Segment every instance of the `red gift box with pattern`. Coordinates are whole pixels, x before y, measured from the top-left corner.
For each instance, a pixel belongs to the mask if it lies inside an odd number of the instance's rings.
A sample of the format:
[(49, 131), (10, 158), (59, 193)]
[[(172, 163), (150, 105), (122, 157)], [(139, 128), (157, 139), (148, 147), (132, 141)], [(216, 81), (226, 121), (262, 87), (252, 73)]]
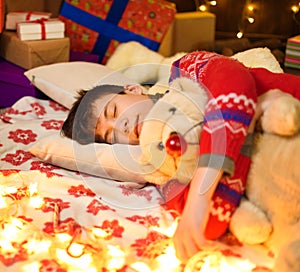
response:
[(71, 46), (71, 50), (79, 52), (86, 52), (99, 55), (99, 62), (105, 64), (116, 48), (121, 42), (135, 41), (139, 42), (152, 50), (157, 51), (164, 37), (174, 18), (176, 11), (175, 4), (162, 0), (74, 0), (65, 0), (62, 5), (60, 12), (59, 19), (65, 22), (66, 28), (66, 36), (70, 37)]
[(4, 0), (0, 0), (0, 33), (2, 32), (4, 25), (4, 19), (5, 13)]

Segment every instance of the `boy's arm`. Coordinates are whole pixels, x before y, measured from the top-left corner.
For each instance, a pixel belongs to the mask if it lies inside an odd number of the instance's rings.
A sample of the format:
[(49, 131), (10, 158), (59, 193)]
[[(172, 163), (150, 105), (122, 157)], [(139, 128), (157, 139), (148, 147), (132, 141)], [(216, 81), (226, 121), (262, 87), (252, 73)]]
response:
[(183, 262), (188, 260), (188, 259), (199, 251), (200, 247), (204, 245), (206, 241), (204, 237), (204, 232), (209, 216), (211, 199), (218, 183), (223, 175), (223, 171), (212, 168), (204, 167), (199, 167), (196, 172), (191, 182), (188, 197), (180, 220), (173, 239), (176, 250), (177, 257), (181, 259)]

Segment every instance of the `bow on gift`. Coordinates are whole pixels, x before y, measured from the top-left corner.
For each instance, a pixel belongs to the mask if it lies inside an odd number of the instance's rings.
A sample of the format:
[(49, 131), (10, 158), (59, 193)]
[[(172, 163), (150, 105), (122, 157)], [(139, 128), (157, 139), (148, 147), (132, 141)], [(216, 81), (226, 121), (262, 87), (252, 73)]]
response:
[(30, 21), (25, 21), (17, 23), (18, 24), (22, 23), (23, 24), (28, 24), (37, 23), (41, 25), (41, 38), (42, 40), (46, 39), (46, 27), (45, 22), (50, 21), (49, 19), (45, 18), (41, 18), (39, 19), (38, 19)]
[(44, 39), (42, 40), (46, 39), (46, 33), (45, 22), (50, 20), (47, 19), (45, 18), (41, 18), (33, 21), (31, 22), (38, 23), (41, 25), (41, 39)]

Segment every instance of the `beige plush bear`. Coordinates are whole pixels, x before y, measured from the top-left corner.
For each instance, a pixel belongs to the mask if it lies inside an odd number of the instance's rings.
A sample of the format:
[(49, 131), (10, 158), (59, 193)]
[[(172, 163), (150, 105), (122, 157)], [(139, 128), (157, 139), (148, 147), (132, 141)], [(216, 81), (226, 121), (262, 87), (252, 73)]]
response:
[[(157, 184), (162, 184), (173, 178), (183, 183), (188, 183), (192, 176), (197, 165), (197, 155), (198, 151), (199, 137), (202, 128), (203, 114), (207, 98), (205, 90), (201, 88), (198, 84), (186, 78), (181, 78), (173, 81), (169, 91), (159, 100), (148, 114), (143, 124), (143, 128), (140, 137), (140, 143), (142, 154), (141, 162), (146, 173), (146, 179), (150, 182)], [(172, 138), (174, 142), (174, 135), (180, 145), (175, 145), (172, 149)]]
[(252, 158), (252, 165), (247, 179), (246, 196), (234, 213), (230, 223), (230, 230), (241, 242), (252, 244), (259, 244), (264, 243), (276, 256), (275, 272), (293, 272), (300, 271), (300, 170), (299, 166), (300, 150), (300, 135), (299, 131), (300, 123), (300, 102), (290, 96), (285, 96), (274, 101), (266, 110), (262, 118), (262, 128), (270, 132), (258, 135)]
[[(276, 257), (276, 272), (300, 272), (300, 170), (299, 166), (300, 150), (300, 102), (288, 94), (273, 101), (265, 111), (261, 119), (261, 125), (264, 132), (256, 134), (256, 140), (252, 157), (252, 163), (247, 182), (246, 198), (244, 198), (231, 219), (230, 228), (233, 234), (242, 242), (252, 244), (259, 244), (263, 243), (273, 251)], [(199, 135), (203, 118), (203, 111), (206, 99), (205, 93), (198, 85), (187, 79), (176, 79), (169, 92), (161, 99), (157, 103), (146, 117), (140, 137), (140, 143), (142, 154), (141, 162), (146, 172), (146, 179), (153, 183), (162, 184), (171, 179), (176, 179), (183, 183), (189, 182), (197, 166), (197, 158)], [(180, 135), (179, 139), (181, 150), (169, 148), (168, 144), (173, 135)]]
[(166, 58), (156, 52), (149, 49), (143, 45), (134, 41), (130, 41), (132, 42), (123, 43), (119, 45), (113, 54), (109, 59), (106, 65), (107, 66), (112, 69), (121, 71), (125, 76), (131, 79), (135, 82), (143, 84), (156, 84), (156, 86), (152, 88), (151, 92), (154, 93), (160, 92), (164, 92), (169, 78), (170, 67), (173, 62), (183, 56), (186, 53), (180, 52), (173, 56)]

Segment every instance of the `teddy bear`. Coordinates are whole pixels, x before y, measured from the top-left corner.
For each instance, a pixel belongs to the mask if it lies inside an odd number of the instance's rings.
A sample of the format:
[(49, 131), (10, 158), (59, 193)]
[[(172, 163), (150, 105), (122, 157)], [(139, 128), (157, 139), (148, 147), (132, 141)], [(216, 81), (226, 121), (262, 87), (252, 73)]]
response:
[[(264, 244), (275, 254), (275, 271), (283, 272), (287, 271), (292, 272), (300, 271), (300, 236), (299, 232), (300, 222), (300, 171), (297, 160), (297, 154), (300, 154), (300, 102), (289, 95), (275, 100), (270, 104), (261, 117), (260, 124), (263, 132), (256, 133), (254, 150), (252, 156), (252, 163), (248, 178), (245, 197), (236, 210), (230, 222), (230, 231), (242, 242), (252, 244)], [(123, 67), (114, 66), (110, 68), (122, 68), (125, 74), (134, 78), (141, 83), (153, 80), (157, 82), (148, 92), (152, 92), (170, 90), (155, 105), (145, 119), (140, 137), (140, 144), (142, 152), (141, 163), (148, 181), (157, 184), (163, 184), (171, 179), (176, 179), (184, 184), (189, 182), (197, 166), (197, 155), (199, 138), (205, 103), (207, 98), (203, 89), (191, 81), (182, 79), (169, 86), (167, 82), (171, 62), (180, 55), (166, 59), (154, 53), (153, 62), (147, 49), (131, 43), (122, 45), (116, 52), (130, 48), (130, 52), (139, 47), (134, 51), (144, 55), (144, 61), (156, 66), (143, 66), (143, 73), (139, 73), (142, 63), (136, 58), (131, 59), (132, 63), (123, 63)], [(254, 48), (237, 54), (232, 57), (250, 67), (263, 67), (275, 72), (282, 72), (280, 65), (268, 48)], [(110, 63), (116, 62), (113, 58)]]
[(293, 272), (300, 271), (300, 171), (297, 158), (300, 151), (300, 135), (299, 131), (300, 123), (300, 102), (290, 96), (288, 96), (275, 100), (266, 110), (262, 118), (262, 129), (270, 132), (266, 133), (260, 133), (256, 134), (256, 141), (252, 156), (252, 165), (249, 172), (246, 187), (245, 196), (231, 218), (229, 229), (240, 241), (249, 244), (264, 244), (274, 253), (275, 259), (275, 264), (274, 271), (287, 272)]
[(140, 137), (140, 145), (142, 152), (142, 156), (140, 160), (144, 173), (145, 179), (152, 183), (161, 185), (172, 179), (176, 179), (182, 183), (188, 183), (197, 166), (197, 158), (199, 138), (202, 128), (202, 124), (204, 117), (204, 110), (207, 99), (206, 91), (196, 83), (188, 79), (183, 78), (173, 82), (172, 87), (155, 105), (149, 113), (143, 123), (142, 131)]
[(167, 85), (170, 73), (170, 67), (173, 62), (181, 57), (186, 53), (182, 52), (179, 52), (174, 55), (169, 57), (165, 57), (158, 53), (135, 41), (129, 41), (131, 42), (122, 43), (118, 46), (112, 55), (107, 61), (106, 66), (114, 70), (117, 70), (121, 72), (127, 77), (135, 82), (146, 85), (154, 85), (151, 89), (150, 93), (157, 93), (164, 92)]
[[(297, 161), (297, 155), (300, 150), (300, 136), (299, 132), (300, 122), (300, 102), (288, 95), (274, 101), (265, 111), (259, 122), (264, 133), (256, 133), (255, 147), (252, 156), (252, 165), (248, 175), (246, 191), (246, 196), (241, 202), (231, 219), (229, 228), (234, 235), (241, 241), (250, 244), (259, 244), (264, 243), (275, 255), (275, 262), (274, 271), (279, 272), (296, 271), (300, 271), (300, 236), (298, 231), (300, 226), (300, 182), (300, 170)], [(234, 57), (247, 66), (252, 67), (263, 67), (273, 72), (282, 72), (280, 65), (274, 58), (267, 49), (262, 50), (257, 48), (235, 54)], [(287, 211), (285, 213), (277, 211)], [(251, 56), (252, 52), (256, 54)]]
[[(241, 242), (251, 244), (259, 244), (264, 243), (275, 255), (275, 271), (283, 272), (287, 271), (292, 272), (300, 271), (300, 235), (299, 231), (300, 223), (300, 170), (298, 166), (297, 156), (300, 152), (300, 102), (288, 94), (275, 100), (268, 106), (260, 120), (260, 125), (263, 132), (257, 132), (252, 159), (252, 164), (247, 181), (246, 196), (236, 210), (230, 222), (230, 230)], [(164, 95), (151, 110), (144, 121), (143, 127), (140, 137), (140, 144), (142, 152), (141, 163), (145, 171), (145, 177), (149, 182), (161, 185), (165, 184), (168, 180), (175, 179), (183, 183), (189, 182), (197, 166), (197, 157), (199, 137), (201, 133), (201, 127), (206, 98), (205, 91), (190, 80), (182, 79), (173, 84), (169, 92)]]

